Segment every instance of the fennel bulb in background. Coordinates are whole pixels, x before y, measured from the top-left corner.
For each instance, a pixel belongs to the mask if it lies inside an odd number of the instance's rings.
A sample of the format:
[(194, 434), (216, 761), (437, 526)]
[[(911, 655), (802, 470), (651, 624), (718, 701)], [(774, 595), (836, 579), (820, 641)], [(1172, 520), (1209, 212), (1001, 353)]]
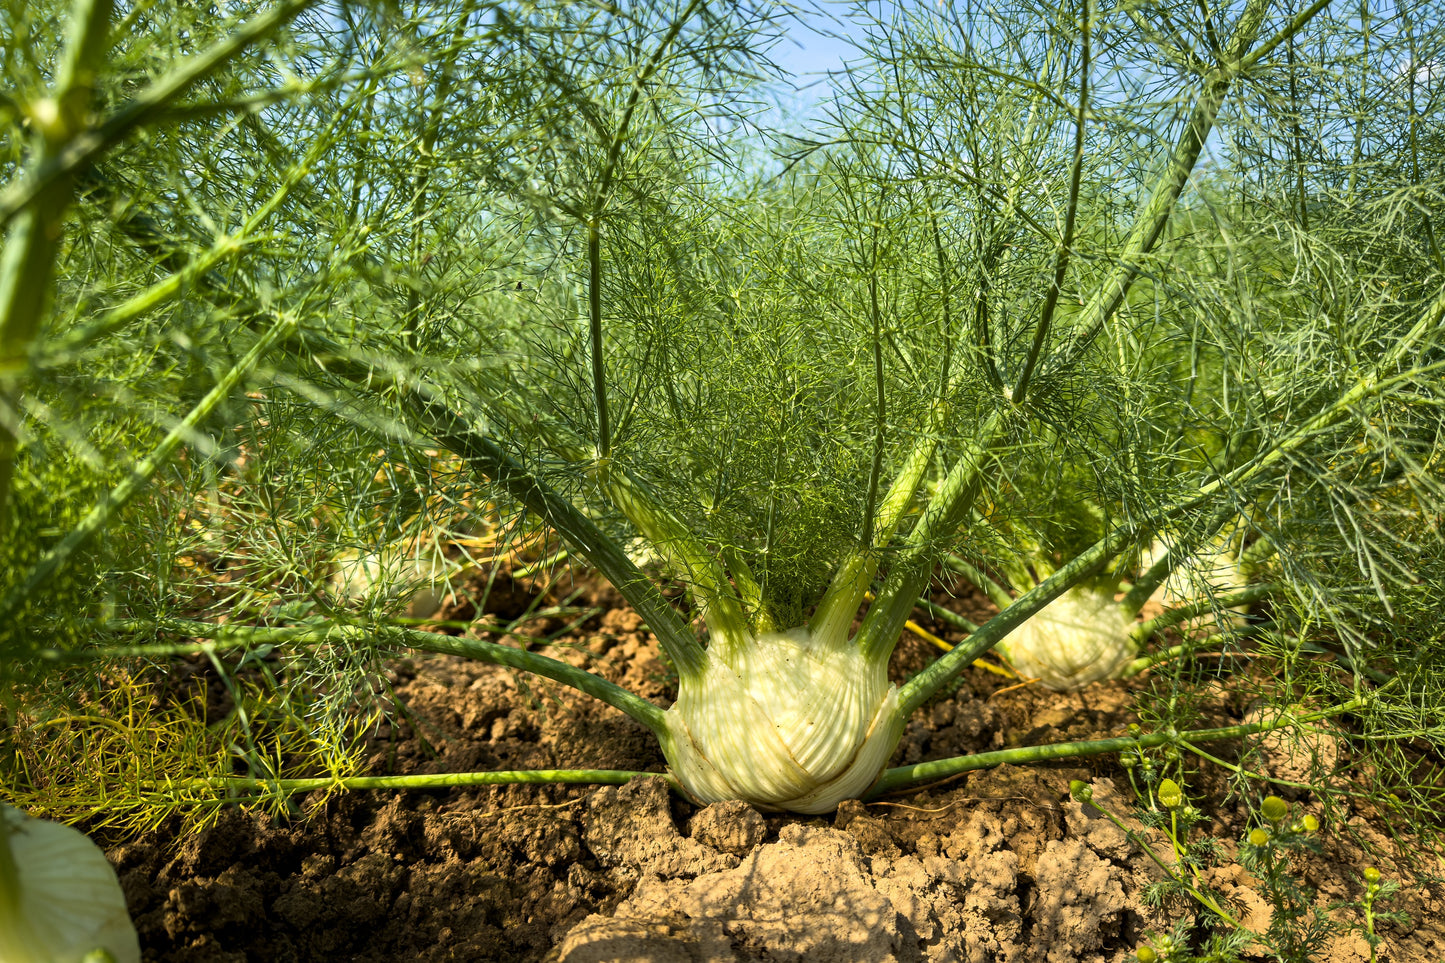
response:
[[(1242, 536), (1232, 527), (1218, 534), (1192, 552), (1153, 593), (1151, 600), (1167, 606), (1181, 605), (1207, 598), (1227, 596), (1245, 589), (1251, 581), (1252, 567), (1246, 564), (1239, 542)], [(1178, 538), (1167, 533), (1158, 538), (1143, 554), (1140, 566), (1147, 569), (1165, 556)], [(1234, 611), (1244, 615), (1249, 609), (1247, 604), (1235, 607)]]
[(997, 647), (1022, 676), (1039, 679), (1044, 686), (1055, 691), (1074, 691), (1092, 683), (1116, 677), (1135, 657), (1138, 649), (1130, 631), (1134, 621), (1132, 615), (1115, 600), (1112, 592), (1085, 586), (1077, 586), (1068, 590), (1019, 627)]
[(401, 612), (407, 617), (423, 619), (436, 617), (452, 592), (450, 579), (457, 574), (460, 565), (444, 556), (436, 546), (415, 541), (403, 541), (385, 547), (378, 551), (348, 550), (334, 558), (334, 571), (329, 583), (332, 596), (340, 603), (352, 607), (359, 607), (374, 595), (407, 600)]
[(0, 804), (0, 963), (91, 963), (108, 958), (116, 963), (140, 963), (139, 943), (117, 876), (101, 849), (87, 836), (72, 827), (30, 817), (8, 805)]

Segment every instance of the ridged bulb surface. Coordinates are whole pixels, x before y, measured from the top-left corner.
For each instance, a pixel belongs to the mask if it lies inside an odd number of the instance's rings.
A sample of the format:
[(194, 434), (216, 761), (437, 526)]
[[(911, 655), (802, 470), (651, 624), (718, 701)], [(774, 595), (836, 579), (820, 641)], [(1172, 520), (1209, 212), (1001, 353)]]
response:
[(1136, 656), (1136, 648), (1129, 634), (1133, 622), (1110, 595), (1089, 589), (1076, 587), (1067, 591), (1012, 632), (998, 647), (1022, 676), (1040, 679), (1044, 686), (1055, 691), (1073, 691), (1095, 682), (1115, 677)]
[(99, 847), (79, 830), (60, 824), (28, 817), (18, 810), (0, 803), (0, 820), (4, 821), (11, 856), (16, 878), (0, 880), (0, 963), (78, 963), (93, 950), (105, 949), (116, 963), (140, 963), (138, 936), (128, 915), (126, 901), (115, 872)]
[(828, 646), (811, 637), (806, 627), (785, 632), (763, 634), (742, 647), (732, 666), (713, 656), (702, 675), (681, 681), (679, 698), (667, 714), (669, 737), (664, 750), (674, 773), (689, 794), (702, 803), (739, 799), (762, 808), (807, 813), (829, 813), (844, 799), (857, 798), (875, 781), (902, 735), (903, 721), (897, 714), (897, 689), (888, 682), (885, 662), (871, 665), (852, 646)]

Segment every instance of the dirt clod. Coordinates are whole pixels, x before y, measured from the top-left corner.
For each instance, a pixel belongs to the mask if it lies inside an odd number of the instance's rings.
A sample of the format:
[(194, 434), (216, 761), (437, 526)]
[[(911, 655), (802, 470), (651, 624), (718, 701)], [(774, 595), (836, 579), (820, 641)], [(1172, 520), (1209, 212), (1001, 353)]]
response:
[(719, 851), (741, 857), (761, 843), (766, 835), (766, 824), (762, 816), (747, 803), (734, 800), (712, 804), (696, 812), (689, 823), (691, 837), (701, 843)]

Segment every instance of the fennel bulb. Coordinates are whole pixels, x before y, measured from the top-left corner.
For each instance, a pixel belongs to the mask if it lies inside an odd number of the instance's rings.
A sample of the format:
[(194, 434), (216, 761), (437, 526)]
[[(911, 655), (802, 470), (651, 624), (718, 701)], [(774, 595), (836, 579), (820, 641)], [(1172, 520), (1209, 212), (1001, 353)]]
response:
[(416, 543), (396, 543), (376, 552), (349, 550), (335, 557), (330, 586), (333, 597), (343, 604), (360, 605), (378, 591), (391, 598), (408, 598), (402, 614), (412, 618), (432, 618), (441, 610), (451, 592), (450, 578), (457, 573), (459, 566), (441, 555), (435, 548)]
[(9, 805), (0, 804), (0, 963), (79, 963), (107, 958), (96, 953), (103, 950), (114, 963), (140, 963), (139, 942), (116, 874), (100, 848), (84, 834), (69, 826), (29, 817)]
[[(1233, 538), (1217, 536), (1186, 559), (1171, 572), (1165, 582), (1151, 595), (1151, 600), (1167, 606), (1183, 605), (1202, 599), (1233, 594), (1247, 587), (1250, 580), (1235, 547)], [(1163, 557), (1171, 547), (1168, 537), (1156, 540), (1142, 556), (1142, 566), (1146, 569)], [(1248, 605), (1236, 607), (1235, 612), (1247, 612)]]
[(1136, 656), (1136, 646), (1129, 632), (1134, 621), (1109, 592), (1083, 586), (1075, 586), (1065, 592), (1020, 626), (997, 647), (1022, 676), (1040, 679), (1045, 687), (1055, 691), (1074, 691), (1094, 682), (1114, 677)]
[(832, 811), (842, 800), (858, 797), (877, 779), (903, 732), (896, 687), (888, 683), (886, 661), (869, 662), (858, 648), (814, 635), (807, 627), (742, 639), (719, 657), (711, 647), (702, 673), (682, 676), (678, 700), (668, 712), (664, 751), (673, 772), (693, 799), (703, 803), (740, 799), (762, 808), (817, 814)]

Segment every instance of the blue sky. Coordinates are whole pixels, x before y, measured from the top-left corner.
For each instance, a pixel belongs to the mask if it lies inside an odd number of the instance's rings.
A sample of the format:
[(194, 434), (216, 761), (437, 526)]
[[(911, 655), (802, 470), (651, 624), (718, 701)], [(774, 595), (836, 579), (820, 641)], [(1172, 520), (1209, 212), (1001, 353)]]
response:
[(799, 87), (804, 88), (798, 95), (798, 107), (807, 109), (828, 98), (832, 88), (826, 75), (828, 71), (842, 69), (846, 57), (856, 56), (856, 50), (836, 35), (863, 37), (863, 26), (847, 16), (857, 6), (853, 3), (818, 0), (816, 12), (800, 8), (784, 39), (770, 51), (770, 58), (793, 75)]

